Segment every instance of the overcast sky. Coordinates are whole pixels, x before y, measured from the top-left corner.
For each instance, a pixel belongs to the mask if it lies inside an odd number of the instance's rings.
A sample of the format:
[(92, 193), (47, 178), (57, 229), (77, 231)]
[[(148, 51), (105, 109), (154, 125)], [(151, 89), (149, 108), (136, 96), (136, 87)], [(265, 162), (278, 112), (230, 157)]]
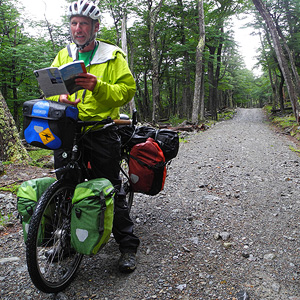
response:
[[(44, 13), (48, 21), (52, 23), (59, 21), (61, 16), (65, 14), (65, 8), (67, 5), (64, 0), (55, 0), (47, 1), (47, 4), (45, 5), (46, 1), (40, 0), (20, 0), (19, 2), (23, 4), (25, 8), (25, 12), (28, 17), (29, 15), (31, 19), (44, 19)], [(239, 21), (235, 20), (235, 39), (240, 45), (240, 50), (241, 54), (244, 58), (245, 63), (247, 68), (251, 70), (256, 62), (255, 55), (256, 57), (256, 50), (259, 46), (259, 40), (258, 36), (251, 36), (252, 28), (245, 28), (241, 29), (240, 27), (244, 25), (249, 20), (245, 20)], [(259, 75), (259, 69), (253, 72)]]
[(29, 15), (31, 19), (44, 19), (44, 14), (46, 14), (46, 18), (47, 18), (49, 22), (55, 22), (55, 21), (60, 19), (60, 16), (64, 15), (66, 11), (62, 8), (67, 5), (65, 1), (63, 0), (53, 0), (49, 1), (45, 4), (46, 1), (40, 0), (20, 0), (19, 2), (25, 7), (25, 11), (26, 15)]
[[(258, 47), (259, 49), (260, 43), (259, 36), (257, 35), (252, 35), (253, 31), (254, 31), (252, 27), (241, 28), (244, 26), (249, 22), (251, 21), (251, 16), (249, 15), (248, 14), (247, 19), (241, 20), (236, 19), (238, 18), (234, 18), (233, 23), (234, 21), (234, 28), (233, 28), (235, 32), (234, 37), (235, 35), (235, 41), (239, 44), (240, 48), (239, 49), (241, 54), (244, 58), (245, 63), (247, 67), (250, 71), (257, 62), (256, 56), (258, 55), (257, 52)], [(255, 74), (260, 74), (260, 69), (255, 69), (257, 70), (253, 70)]]

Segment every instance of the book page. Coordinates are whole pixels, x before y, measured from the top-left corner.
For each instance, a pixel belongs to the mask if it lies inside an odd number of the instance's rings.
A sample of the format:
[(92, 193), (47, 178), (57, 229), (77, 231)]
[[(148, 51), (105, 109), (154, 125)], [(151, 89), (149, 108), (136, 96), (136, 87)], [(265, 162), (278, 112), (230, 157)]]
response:
[(61, 74), (64, 81), (69, 94), (72, 94), (77, 91), (81, 89), (84, 89), (80, 86), (76, 85), (75, 80), (78, 76), (78, 74), (87, 72), (83, 61), (76, 61), (71, 63), (64, 65), (59, 68)]
[(34, 71), (34, 73), (42, 90), (46, 97), (48, 97), (63, 94), (67, 94), (68, 92), (66, 88), (61, 75), (58, 69), (56, 68), (47, 68), (43, 69)]

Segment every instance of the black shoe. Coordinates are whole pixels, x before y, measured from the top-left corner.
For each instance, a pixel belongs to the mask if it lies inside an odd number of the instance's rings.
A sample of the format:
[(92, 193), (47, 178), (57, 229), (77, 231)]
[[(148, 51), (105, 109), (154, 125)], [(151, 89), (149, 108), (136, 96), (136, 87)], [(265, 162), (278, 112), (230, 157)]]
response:
[(134, 253), (122, 253), (120, 258), (119, 261), (119, 268), (120, 272), (124, 273), (128, 273), (133, 272), (136, 268), (136, 254)]

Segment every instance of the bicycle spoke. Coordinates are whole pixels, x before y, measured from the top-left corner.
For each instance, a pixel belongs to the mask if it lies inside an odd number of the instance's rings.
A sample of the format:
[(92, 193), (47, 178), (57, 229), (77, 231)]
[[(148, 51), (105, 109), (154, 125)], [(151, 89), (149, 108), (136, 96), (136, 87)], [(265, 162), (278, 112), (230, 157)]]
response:
[[(40, 200), (40, 204), (33, 215), (28, 234), (27, 251), (26, 249), (28, 269), (32, 280), (38, 289), (45, 292), (57, 292), (64, 289), (71, 281), (79, 265), (82, 258), (81, 254), (76, 253), (71, 249), (70, 233), (71, 200), (75, 187), (63, 180), (53, 185), (43, 196)], [(39, 232), (43, 232), (45, 237), (39, 244)], [(46, 223), (44, 233), (42, 230), (43, 222)]]

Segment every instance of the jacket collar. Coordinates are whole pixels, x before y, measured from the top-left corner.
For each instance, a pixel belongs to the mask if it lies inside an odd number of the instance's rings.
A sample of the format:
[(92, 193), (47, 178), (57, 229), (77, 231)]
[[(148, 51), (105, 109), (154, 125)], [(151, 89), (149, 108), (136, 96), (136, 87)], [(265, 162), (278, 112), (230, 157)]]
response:
[[(91, 64), (100, 64), (116, 58), (116, 54), (119, 52), (120, 53), (125, 57), (126, 57), (126, 55), (121, 48), (118, 47), (112, 44), (102, 41), (97, 41), (98, 45), (98, 47), (96, 52), (91, 62)], [(69, 56), (74, 60), (78, 59), (77, 58), (77, 50), (78, 52), (76, 45), (73, 43), (68, 45), (68, 50)]]

